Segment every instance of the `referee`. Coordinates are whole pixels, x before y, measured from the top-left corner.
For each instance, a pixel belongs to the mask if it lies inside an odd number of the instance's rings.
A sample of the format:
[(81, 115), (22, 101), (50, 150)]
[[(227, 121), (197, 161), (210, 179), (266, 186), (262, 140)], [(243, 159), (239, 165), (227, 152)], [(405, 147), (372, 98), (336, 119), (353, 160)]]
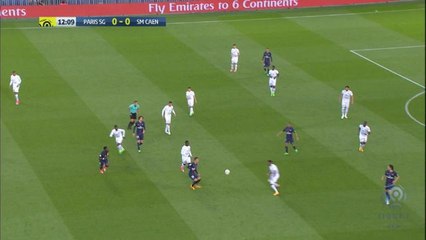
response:
[(131, 129), (135, 122), (137, 118), (137, 116), (139, 112), (140, 107), (137, 100), (133, 100), (135, 101), (133, 103), (129, 105), (130, 116), (130, 120), (128, 125), (128, 129)]

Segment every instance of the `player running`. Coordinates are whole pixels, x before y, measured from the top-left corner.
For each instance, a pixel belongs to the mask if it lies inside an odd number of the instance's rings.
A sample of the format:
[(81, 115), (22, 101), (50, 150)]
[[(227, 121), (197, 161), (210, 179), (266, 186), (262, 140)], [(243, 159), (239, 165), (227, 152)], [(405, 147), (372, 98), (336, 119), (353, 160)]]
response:
[(364, 152), (364, 149), (367, 142), (368, 137), (371, 133), (371, 129), (370, 128), (367, 124), (367, 121), (364, 121), (363, 124), (359, 125), (359, 139), (360, 143), (358, 151), (359, 150), (360, 152)]
[(190, 144), (188, 140), (187, 139), (181, 149), (181, 155), (182, 163), (180, 168), (183, 173), (184, 171), (184, 169), (187, 164), (191, 163), (191, 158), (192, 156)]
[(146, 124), (145, 124), (143, 116), (139, 116), (138, 119), (133, 128), (133, 136), (136, 136), (137, 143), (137, 147), (139, 154), (141, 151), (141, 147), (144, 141), (144, 136), (146, 129)]
[(279, 76), (279, 71), (275, 69), (275, 67), (273, 64), (271, 71), (270, 69), (268, 73), (269, 81), (269, 85), (271, 96), (275, 96), (276, 87), (276, 83), (277, 79)]
[(273, 195), (276, 196), (280, 195), (279, 194), (279, 192), (277, 188), (281, 186), (277, 183), (280, 176), (279, 173), (278, 167), (275, 164), (274, 165), (272, 160), (269, 160), (267, 161), (269, 166), (268, 177), (269, 175), (268, 182), (269, 182), (271, 187), (274, 191)]
[(115, 137), (116, 145), (117, 145), (118, 153), (121, 154), (125, 151), (124, 147), (122, 145), (123, 140), (125, 137), (125, 130), (123, 129), (119, 129), (117, 125), (114, 125), (114, 127), (111, 131), (110, 135), (108, 136), (113, 137)]
[(270, 66), (272, 62), (272, 54), (269, 49), (270, 48), (266, 48), (265, 52), (263, 54), (261, 62), (263, 63), (263, 68), (266, 74), (268, 74), (270, 69)]
[(10, 77), (10, 87), (12, 87), (12, 90), (15, 96), (15, 104), (18, 105), (20, 104), (19, 93), (20, 86), (22, 82), (22, 81), (19, 75), (15, 73), (17, 72), (16, 71), (12, 71), (12, 73)]
[(297, 139), (295, 140), (299, 141), (299, 137), (294, 127), (289, 123), (288, 123), (286, 127), (281, 131), (277, 133), (277, 136), (279, 136), (283, 133), (285, 133), (285, 153), (283, 154), (287, 155), (289, 154), (288, 152), (288, 148), (289, 144), (291, 144), (295, 152), (298, 152), (298, 150), (294, 143), (294, 139)]
[(189, 116), (192, 116), (194, 113), (194, 104), (197, 103), (196, 97), (195, 96), (195, 92), (190, 88), (192, 87), (188, 87), (187, 91), (186, 92), (186, 96), (187, 102), (189, 109)]
[(339, 102), (340, 100), (342, 105), (341, 114), (341, 119), (348, 118), (347, 113), (348, 115), (349, 108), (352, 103), (353, 106), (354, 102), (354, 98), (353, 93), (350, 89), (349, 86), (345, 86), (345, 88), (344, 88), (339, 96)]
[(108, 159), (109, 151), (106, 145), (105, 147), (104, 145), (103, 149), (99, 155), (99, 170), (101, 174), (104, 174), (109, 166)]
[(382, 177), (382, 181), (385, 181), (385, 187), (384, 187), (386, 198), (385, 202), (387, 206), (388, 205), (390, 204), (390, 195), (394, 186), (399, 179), (399, 176), (395, 170), (394, 172), (394, 166), (391, 164), (389, 164), (383, 176)]
[(194, 190), (198, 188), (201, 188), (201, 186), (199, 186), (199, 182), (201, 181), (200, 173), (199, 175), (198, 170), (199, 158), (195, 156), (193, 162), (188, 164), (189, 173), (188, 174), (191, 180), (192, 180), (192, 184), (190, 186), (192, 190)]

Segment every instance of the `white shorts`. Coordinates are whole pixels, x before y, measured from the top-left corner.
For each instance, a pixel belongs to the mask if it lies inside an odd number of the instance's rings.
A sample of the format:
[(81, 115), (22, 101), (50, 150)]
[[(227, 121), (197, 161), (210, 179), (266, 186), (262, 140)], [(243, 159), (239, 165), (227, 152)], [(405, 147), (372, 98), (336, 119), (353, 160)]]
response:
[(170, 124), (171, 122), (171, 117), (172, 119), (171, 115), (166, 115), (164, 116), (165, 122), (166, 124)]
[(194, 100), (187, 100), (188, 105), (189, 107), (193, 107), (194, 105)]
[(276, 86), (276, 79), (272, 78), (270, 78), (269, 81), (269, 86)]
[(232, 57), (231, 59), (231, 63), (236, 64), (238, 63), (238, 57)]
[(183, 165), (191, 163), (191, 158), (190, 157), (186, 157), (182, 156), (182, 163)]
[(362, 135), (359, 136), (359, 141), (362, 142), (367, 142), (367, 140), (368, 136)]
[(270, 177), (268, 181), (270, 184), (276, 184), (278, 182), (279, 176), (274, 176), (276, 177)]
[(18, 93), (20, 88), (20, 85), (12, 85), (12, 88), (14, 93)]
[(123, 137), (118, 137), (120, 138), (115, 138), (115, 140), (117, 144), (121, 144), (123, 141)]
[(348, 101), (342, 101), (342, 108), (349, 108), (350, 104), (350, 102)]

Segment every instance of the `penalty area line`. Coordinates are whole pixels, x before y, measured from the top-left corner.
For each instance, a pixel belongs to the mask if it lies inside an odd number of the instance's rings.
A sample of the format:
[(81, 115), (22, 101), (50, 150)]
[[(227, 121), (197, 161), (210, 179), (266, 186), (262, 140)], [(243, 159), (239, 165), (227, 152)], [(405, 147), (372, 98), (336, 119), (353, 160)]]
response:
[(403, 75), (396, 72), (376, 62), (361, 54), (356, 52), (356, 50), (350, 50), (350, 52), (367, 61), (374, 64), (374, 65), (378, 66), (383, 69), (394, 74), (407, 81), (424, 89), (426, 87), (414, 81), (407, 77), (403, 76)]

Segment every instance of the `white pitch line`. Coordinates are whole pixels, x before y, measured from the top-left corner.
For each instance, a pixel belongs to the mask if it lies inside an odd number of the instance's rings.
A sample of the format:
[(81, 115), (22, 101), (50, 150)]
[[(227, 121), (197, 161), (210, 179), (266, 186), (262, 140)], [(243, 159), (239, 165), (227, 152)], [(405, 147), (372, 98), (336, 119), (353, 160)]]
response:
[(419, 121), (415, 118), (413, 117), (409, 111), (409, 108), (408, 108), (411, 101), (416, 98), (423, 94), (425, 94), (425, 91), (423, 91), (419, 93), (414, 96), (407, 101), (405, 105), (405, 111), (406, 113), (412, 120), (421, 125), (424, 127), (425, 127), (425, 124)]
[(424, 89), (425, 89), (425, 86), (422, 85), (394, 71), (374, 61), (366, 57), (361, 54), (358, 53), (354, 50), (350, 50), (350, 52), (364, 59), (365, 60), (369, 61), (369, 62), (374, 64), (379, 67), (396, 75), (402, 78), (407, 81), (412, 83)]
[[(372, 12), (348, 13), (324, 14), (312, 15), (292, 16), (280, 17), (264, 18), (242, 19), (217, 20), (196, 21), (174, 22), (167, 23), (166, 25), (172, 25), (193, 24), (205, 24), (216, 23), (237, 22), (260, 21), (290, 19), (316, 18), (327, 17), (335, 17), (363, 15), (375, 14), (390, 13), (394, 13), (412, 11), (422, 11), (426, 8), (415, 8), (413, 9), (395, 10)], [(46, 29), (39, 27), (29, 27), (7, 28), (1, 28), (0, 26), (0, 30), (21, 30), (42, 29)], [(47, 29), (63, 29), (67, 29), (67, 27), (56, 28), (47, 28)], [(86, 26), (81, 28), (87, 28)]]
[(361, 51), (368, 51), (385, 50), (390, 50), (399, 49), (403, 49), (418, 48), (425, 47), (425, 45), (414, 45), (412, 46), (406, 46), (392, 47), (376, 48), (359, 49), (353, 50), (352, 51), (360, 52)]

